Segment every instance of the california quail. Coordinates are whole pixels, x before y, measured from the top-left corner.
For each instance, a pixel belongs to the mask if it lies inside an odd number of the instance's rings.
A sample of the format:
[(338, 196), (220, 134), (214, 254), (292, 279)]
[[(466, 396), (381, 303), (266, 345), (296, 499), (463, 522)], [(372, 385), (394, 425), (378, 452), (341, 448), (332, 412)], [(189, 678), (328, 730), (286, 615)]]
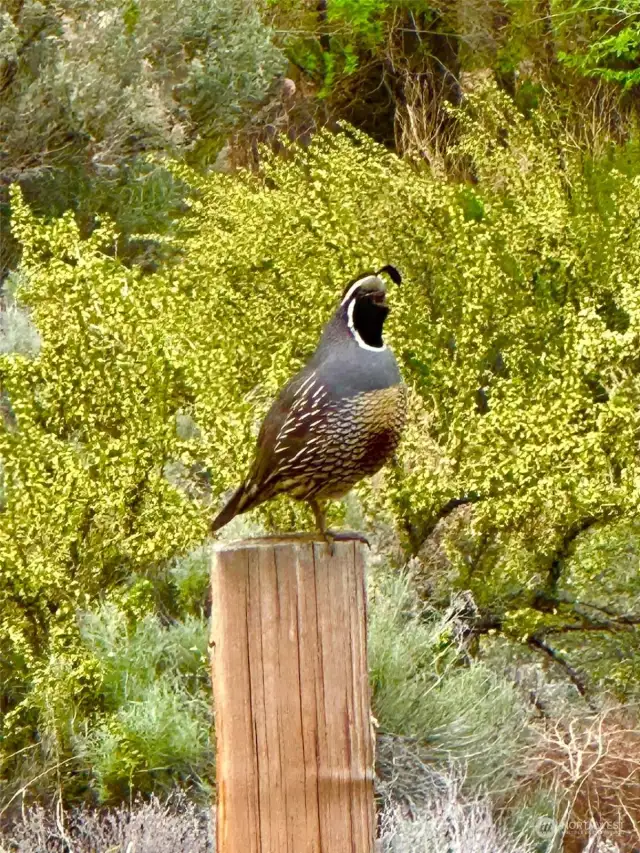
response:
[(379, 276), (384, 271), (399, 285), (402, 277), (394, 267), (387, 265), (377, 272), (361, 276), (347, 285), (337, 310), (325, 328), (315, 352), (305, 367), (286, 384), (266, 415), (259, 434), (254, 462), (246, 480), (234, 493), (212, 524), (212, 531), (216, 531), (235, 517), (282, 493), (310, 503), (320, 532), (327, 540), (341, 537), (326, 529), (323, 505), (326, 500), (342, 497), (361, 479), (378, 471), (397, 447), (406, 420), (406, 392), (395, 358), (382, 339), (383, 325), (388, 313), (385, 283)]

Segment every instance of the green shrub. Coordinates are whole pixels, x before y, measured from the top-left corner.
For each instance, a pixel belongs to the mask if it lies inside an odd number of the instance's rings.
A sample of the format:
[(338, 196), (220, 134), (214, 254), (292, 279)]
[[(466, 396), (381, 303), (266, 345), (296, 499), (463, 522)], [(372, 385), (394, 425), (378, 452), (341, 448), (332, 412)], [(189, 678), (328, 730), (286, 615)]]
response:
[(430, 611), (421, 604), (412, 588), (411, 574), (379, 577), (371, 595), (369, 615), (369, 662), (373, 695), (373, 711), (381, 731), (417, 739), (433, 763), (447, 769), (457, 764), (469, 784), (500, 792), (509, 778), (518, 772), (527, 743), (527, 710), (514, 687), (482, 664), (463, 665), (463, 656), (456, 642), (457, 613), (454, 606), (444, 614)]
[[(283, 66), (281, 54), (271, 43), (271, 33), (262, 23), (253, 2), (209, 0), (140, 3), (135, 0), (109, 0), (98, 7), (83, 0), (66, 0), (45, 5), (31, 0), (9, 6), (0, 16), (0, 66), (3, 72), (3, 103), (0, 112), (0, 126), (4, 131), (7, 176), (27, 152), (34, 158), (31, 167), (88, 167), (87, 159), (103, 170), (120, 164), (121, 159), (150, 148), (174, 148), (225, 133), (237, 123), (250, 105), (262, 99)], [(55, 147), (50, 143), (66, 139), (68, 145)]]
[(201, 547), (187, 556), (175, 560), (169, 570), (170, 582), (175, 591), (179, 614), (202, 615), (208, 596), (210, 573), (210, 556), (208, 547)]
[(283, 22), (291, 26), (293, 32), (286, 40), (288, 52), (296, 65), (321, 83), (318, 95), (323, 98), (331, 94), (335, 87), (358, 68), (364, 58), (377, 50), (386, 35), (385, 14), (393, 4), (386, 0), (331, 0), (312, 12), (305, 3), (291, 2), (282, 4), (272, 1), (268, 3)]
[[(91, 230), (94, 215), (106, 211), (115, 217), (124, 233), (163, 230), (182, 202), (182, 189), (162, 166), (144, 161), (145, 151), (163, 152), (207, 162), (223, 144), (226, 135), (246, 119), (284, 70), (284, 58), (251, 0), (151, 0), (103, 0), (99, 5), (85, 0), (58, 0), (46, 3), (30, 1), (4, 4), (0, 16), (0, 137), (3, 141), (0, 162), (1, 184), (19, 181), (30, 203), (42, 213), (59, 214), (71, 207), (77, 211), (85, 231)], [(17, 253), (8, 236), (5, 212), (0, 210), (0, 276)]]
[(96, 612), (86, 614), (81, 621), (81, 634), (87, 649), (98, 663), (101, 702), (84, 726), (78, 726), (72, 744), (77, 759), (73, 768), (87, 777), (101, 801), (127, 799), (133, 791), (171, 791), (176, 784), (204, 785), (211, 780), (213, 767), (210, 732), (212, 722), (207, 655), (207, 625), (202, 619), (187, 616), (184, 621), (164, 627), (156, 616), (148, 615), (132, 627), (126, 614), (113, 605), (105, 604)]
[[(638, 502), (637, 430), (640, 233), (636, 227), (640, 182), (632, 173), (608, 170), (608, 203), (602, 206), (578, 159), (541, 123), (527, 123), (506, 97), (491, 90), (473, 96), (460, 116), (459, 156), (466, 158), (478, 182), (462, 189), (392, 155), (356, 131), (320, 135), (309, 148), (287, 147), (284, 157), (266, 156), (261, 174), (199, 175), (180, 165), (174, 171), (194, 192), (181, 234), (167, 241), (182, 260), (150, 276), (127, 267), (112, 253), (117, 234), (107, 221), (84, 241), (71, 215), (47, 222), (38, 219), (13, 192), (14, 233), (24, 249), (17, 298), (39, 332), (41, 346), (35, 354), (4, 353), (0, 357), (0, 388), (13, 413), (0, 434), (4, 500), (0, 523), (0, 647), (4, 748), (8, 754), (32, 741), (44, 711), (62, 756), (72, 736), (63, 708), (74, 704), (77, 722), (90, 712), (102, 690), (100, 663), (82, 640), (75, 617), (105, 597), (140, 621), (157, 606), (153, 584), (172, 560), (202, 543), (219, 495), (237, 482), (250, 461), (258, 422), (278, 388), (309, 354), (346, 281), (359, 269), (395, 262), (406, 278), (393, 292), (388, 334), (411, 390), (410, 421), (397, 466), (376, 489), (362, 488), (366, 512), (392, 511), (410, 549), (419, 550), (449, 500), (471, 495), (476, 503), (463, 535), (446, 538), (449, 572), (431, 579), (432, 594), (447, 602), (450, 589), (470, 589), (487, 623), (515, 640), (598, 628), (581, 607), (599, 583), (576, 546), (583, 533), (634, 519)], [(257, 510), (248, 520), (289, 528), (310, 524), (306, 508), (283, 500)], [(561, 582), (570, 561), (574, 600), (565, 597)], [(195, 616), (199, 609), (185, 586), (184, 605)], [(636, 643), (637, 631), (627, 625), (628, 649)]]
[(622, 0), (615, 4), (607, 5), (591, 0), (556, 0), (550, 5), (556, 20), (556, 30), (560, 43), (564, 48), (559, 51), (559, 59), (569, 68), (574, 68), (584, 75), (616, 83), (627, 90), (640, 83), (640, 70), (637, 65), (640, 58), (640, 24), (638, 20), (638, 6), (634, 0)]

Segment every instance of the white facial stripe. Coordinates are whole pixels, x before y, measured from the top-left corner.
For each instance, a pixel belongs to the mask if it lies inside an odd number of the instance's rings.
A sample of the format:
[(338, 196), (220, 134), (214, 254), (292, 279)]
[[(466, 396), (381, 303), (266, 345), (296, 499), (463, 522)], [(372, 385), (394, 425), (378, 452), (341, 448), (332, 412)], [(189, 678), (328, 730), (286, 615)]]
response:
[(343, 305), (347, 303), (353, 294), (356, 289), (365, 282), (377, 278), (375, 275), (368, 275), (356, 281), (349, 289), (342, 300), (340, 305)]
[(364, 342), (354, 325), (353, 318), (355, 303), (355, 301), (349, 304), (347, 310), (348, 327), (352, 334), (358, 346), (366, 350), (377, 352), (383, 352), (386, 348), (386, 344), (384, 343), (379, 347), (371, 346)]

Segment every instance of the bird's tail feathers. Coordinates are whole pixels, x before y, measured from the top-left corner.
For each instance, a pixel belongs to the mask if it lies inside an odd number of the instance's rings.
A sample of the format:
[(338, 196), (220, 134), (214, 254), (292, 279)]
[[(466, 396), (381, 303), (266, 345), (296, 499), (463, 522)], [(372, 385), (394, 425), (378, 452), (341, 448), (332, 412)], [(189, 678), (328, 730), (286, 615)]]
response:
[(224, 526), (236, 516), (245, 512), (253, 508), (266, 499), (255, 487), (250, 480), (241, 485), (231, 496), (225, 505), (212, 522), (210, 528), (211, 532), (215, 532)]
[(242, 484), (232, 495), (219, 513), (211, 523), (211, 532), (214, 532), (223, 527), (237, 515), (245, 511), (245, 506), (248, 498), (246, 485)]

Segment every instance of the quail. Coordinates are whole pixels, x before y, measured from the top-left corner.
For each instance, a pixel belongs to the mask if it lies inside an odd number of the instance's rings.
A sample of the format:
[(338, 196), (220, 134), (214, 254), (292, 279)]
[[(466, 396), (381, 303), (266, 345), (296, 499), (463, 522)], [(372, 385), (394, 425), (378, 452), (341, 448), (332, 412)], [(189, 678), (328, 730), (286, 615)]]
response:
[(282, 493), (310, 504), (320, 533), (330, 543), (339, 538), (352, 538), (353, 534), (341, 534), (326, 529), (324, 506), (327, 500), (341, 498), (361, 479), (378, 471), (394, 452), (399, 442), (406, 418), (406, 391), (394, 355), (382, 339), (383, 326), (388, 313), (385, 282), (380, 276), (384, 272), (398, 285), (402, 278), (395, 267), (387, 265), (375, 273), (362, 275), (348, 284), (335, 313), (324, 329), (316, 349), (309, 361), (283, 388), (264, 419), (258, 438), (254, 462), (246, 479), (234, 493), (212, 523), (211, 530), (216, 531), (235, 517)]

